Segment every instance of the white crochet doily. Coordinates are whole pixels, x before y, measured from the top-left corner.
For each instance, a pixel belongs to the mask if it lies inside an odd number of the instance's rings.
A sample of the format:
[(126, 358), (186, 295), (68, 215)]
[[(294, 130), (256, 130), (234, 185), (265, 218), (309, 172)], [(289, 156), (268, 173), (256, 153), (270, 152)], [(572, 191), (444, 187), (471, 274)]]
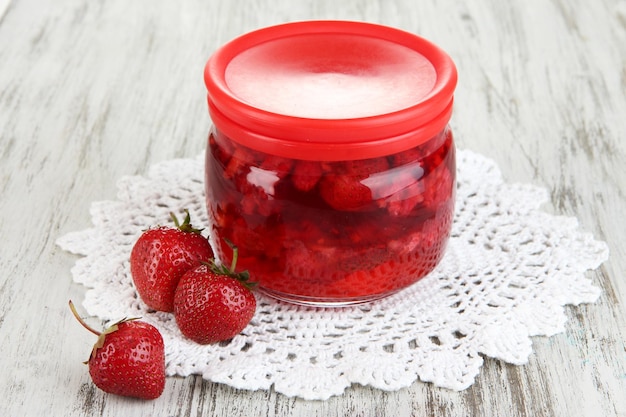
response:
[(166, 161), (152, 167), (147, 176), (122, 177), (117, 200), (96, 202), (90, 207), (94, 228), (67, 234), (56, 241), (63, 249), (81, 255), (72, 270), (73, 279), (88, 288), (83, 305), (87, 312), (105, 321), (138, 316), (158, 327), (165, 340), (167, 374), (172, 375), (200, 374), (208, 380), (248, 390), (273, 389), (282, 394), (309, 399), (324, 399), (340, 394), (353, 383), (394, 391), (410, 385), (418, 379), (457, 391), (471, 386), (486, 356), (514, 364), (524, 364), (532, 352), (531, 336), (549, 336), (563, 331), (566, 318), (563, 306), (595, 302), (600, 292), (584, 274), (608, 259), (607, 245), (580, 231), (576, 219), (551, 215), (538, 209), (547, 199), (547, 191), (536, 186), (504, 183), (496, 163), (478, 154), (464, 150), (457, 152), (458, 178), (457, 204), (452, 233), (444, 260), (431, 274), (409, 288), (383, 300), (345, 308), (327, 309), (298, 306), (278, 302), (259, 294), (257, 313), (244, 332), (227, 343), (202, 346), (183, 338), (171, 314), (150, 312), (137, 296), (129, 270), (129, 252), (143, 229), (159, 224), (169, 224), (169, 212), (190, 211), (194, 225), (208, 225), (204, 197), (204, 157)]

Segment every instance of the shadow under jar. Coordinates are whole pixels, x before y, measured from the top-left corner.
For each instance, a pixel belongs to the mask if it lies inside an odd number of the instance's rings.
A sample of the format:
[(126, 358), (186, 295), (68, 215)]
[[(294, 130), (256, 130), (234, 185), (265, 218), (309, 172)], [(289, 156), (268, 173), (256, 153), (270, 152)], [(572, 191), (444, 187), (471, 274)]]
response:
[(453, 62), (446, 53), (428, 41), (413, 34), (388, 27), (366, 23), (338, 21), (307, 21), (270, 27), (243, 35), (220, 48), (207, 62), (204, 77), (208, 92), (209, 113), (213, 122), (206, 154), (206, 190), (207, 206), (217, 256), (229, 264), (233, 256), (228, 240), (239, 248), (238, 269), (247, 269), (262, 292), (279, 299), (302, 304), (339, 306), (365, 302), (384, 297), (410, 285), (431, 272), (443, 256), (453, 220), (455, 189), (455, 147), (449, 122), (457, 76)]

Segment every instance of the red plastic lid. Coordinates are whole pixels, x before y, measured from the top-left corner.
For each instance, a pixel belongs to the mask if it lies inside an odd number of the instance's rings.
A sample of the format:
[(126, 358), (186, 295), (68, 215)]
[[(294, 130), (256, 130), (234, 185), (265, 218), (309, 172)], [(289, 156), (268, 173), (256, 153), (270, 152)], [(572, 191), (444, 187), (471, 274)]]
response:
[(306, 21), (275, 26), (248, 33), (223, 46), (207, 62), (204, 77), (207, 88), (210, 115), (216, 127), (233, 140), (251, 148), (271, 154), (299, 159), (332, 160), (361, 159), (396, 153), (422, 143), (443, 129), (449, 121), (457, 78), (456, 68), (448, 55), (432, 43), (413, 34), (389, 27), (366, 23), (341, 21)]

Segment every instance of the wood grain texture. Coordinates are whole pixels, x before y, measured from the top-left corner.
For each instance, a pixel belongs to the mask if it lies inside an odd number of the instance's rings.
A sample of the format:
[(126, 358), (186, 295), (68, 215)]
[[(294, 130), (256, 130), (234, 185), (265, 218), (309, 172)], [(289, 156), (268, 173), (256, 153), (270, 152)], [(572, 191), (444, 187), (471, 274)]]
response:
[[(626, 0), (411, 1), (407, 0), (234, 0), (55, 1), (13, 0), (0, 3), (0, 234), (3, 240), (0, 251), (0, 415), (9, 416), (331, 416), (626, 416), (626, 195)], [(463, 392), (452, 392), (419, 382), (393, 393), (357, 386), (325, 402), (307, 402), (266, 391), (248, 392), (204, 381), (199, 377), (169, 378), (162, 398), (146, 403), (108, 396), (93, 387), (82, 361), (93, 342), (72, 319), (66, 300), (81, 301), (84, 288), (72, 283), (70, 269), (77, 258), (61, 251), (53, 242), (62, 234), (90, 227), (90, 202), (116, 198), (115, 182), (123, 175), (145, 173), (150, 165), (170, 158), (195, 156), (203, 150), (209, 125), (202, 74), (204, 63), (215, 48), (239, 34), (271, 24), (304, 19), (345, 19), (378, 22), (421, 34), (446, 49), (457, 63), (460, 75), (453, 125), (459, 147), (475, 150), (496, 160), (508, 182), (532, 183), (549, 188), (551, 199), (546, 211), (579, 218), (581, 227), (610, 244), (611, 259), (590, 275), (604, 292), (596, 304), (565, 308), (569, 319), (564, 333), (548, 338), (534, 338), (534, 353), (526, 366), (512, 366), (488, 358), (474, 385)]]

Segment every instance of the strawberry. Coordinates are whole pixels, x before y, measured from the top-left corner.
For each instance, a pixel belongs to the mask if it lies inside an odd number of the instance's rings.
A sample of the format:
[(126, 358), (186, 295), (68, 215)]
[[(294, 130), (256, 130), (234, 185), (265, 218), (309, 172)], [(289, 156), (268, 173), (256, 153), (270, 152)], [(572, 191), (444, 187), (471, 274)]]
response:
[(382, 157), (378, 158), (373, 158), (361, 160), (350, 160), (340, 163), (338, 171), (365, 178), (373, 174), (383, 172), (389, 169), (389, 163), (386, 158)]
[(313, 189), (316, 185), (321, 177), (323, 172), (322, 167), (319, 162), (302, 160), (303, 161), (298, 161), (293, 169), (292, 174), (291, 181), (295, 188), (301, 191), (307, 192)]
[(412, 211), (424, 201), (423, 192), (424, 194), (424, 182), (423, 180), (424, 170), (419, 162), (412, 162), (400, 167), (393, 168), (395, 173), (392, 185), (386, 189), (392, 193), (383, 201), (387, 208), (388, 213), (394, 216), (406, 216), (410, 215)]
[(214, 260), (205, 263), (189, 271), (183, 275), (175, 292), (174, 305), (174, 314), (177, 325), (184, 336), (200, 344), (208, 344), (231, 339), (242, 331), (250, 321), (254, 315), (256, 307), (256, 300), (251, 288), (248, 272), (234, 273), (237, 260), (237, 248), (231, 245), (233, 249), (233, 260), (230, 268), (223, 265), (217, 265)]
[(162, 394), (165, 384), (165, 359), (163, 338), (159, 332), (154, 326), (136, 319), (125, 319), (114, 324), (102, 332), (98, 332), (86, 324), (79, 316), (71, 300), (69, 304), (73, 314), (83, 327), (98, 336), (98, 340), (94, 346), (89, 359), (84, 363), (89, 365), (89, 373), (95, 385), (102, 390), (108, 393), (123, 396), (144, 399), (156, 399)]
[(373, 193), (373, 188), (364, 181), (374, 174), (386, 171), (390, 167), (386, 158), (372, 158), (372, 159), (348, 161), (335, 164), (333, 173), (321, 177), (319, 188), (320, 194), (324, 201), (336, 210), (343, 211), (358, 211), (367, 209), (370, 204), (376, 198)]
[(189, 212), (186, 210), (186, 218), (180, 225), (175, 215), (171, 214), (176, 228), (165, 226), (149, 229), (140, 236), (132, 249), (130, 257), (130, 267), (133, 280), (139, 295), (146, 305), (154, 310), (168, 312), (173, 311), (174, 292), (182, 275), (188, 270), (198, 265), (202, 261), (213, 258), (214, 254), (208, 240), (200, 234), (201, 229), (196, 229), (191, 225)]
[(228, 179), (233, 178), (238, 175), (246, 175), (249, 171), (251, 165), (253, 161), (253, 155), (251, 151), (243, 147), (239, 146), (234, 149), (232, 156), (227, 164), (224, 169), (224, 177)]
[(326, 203), (336, 210), (345, 211), (356, 211), (363, 208), (372, 201), (372, 194), (370, 188), (363, 184), (358, 177), (345, 175), (325, 175), (320, 182), (320, 194)]
[(283, 178), (289, 174), (294, 164), (294, 159), (285, 158), (268, 154), (262, 162), (260, 166), (261, 169), (272, 172), (279, 178)]

